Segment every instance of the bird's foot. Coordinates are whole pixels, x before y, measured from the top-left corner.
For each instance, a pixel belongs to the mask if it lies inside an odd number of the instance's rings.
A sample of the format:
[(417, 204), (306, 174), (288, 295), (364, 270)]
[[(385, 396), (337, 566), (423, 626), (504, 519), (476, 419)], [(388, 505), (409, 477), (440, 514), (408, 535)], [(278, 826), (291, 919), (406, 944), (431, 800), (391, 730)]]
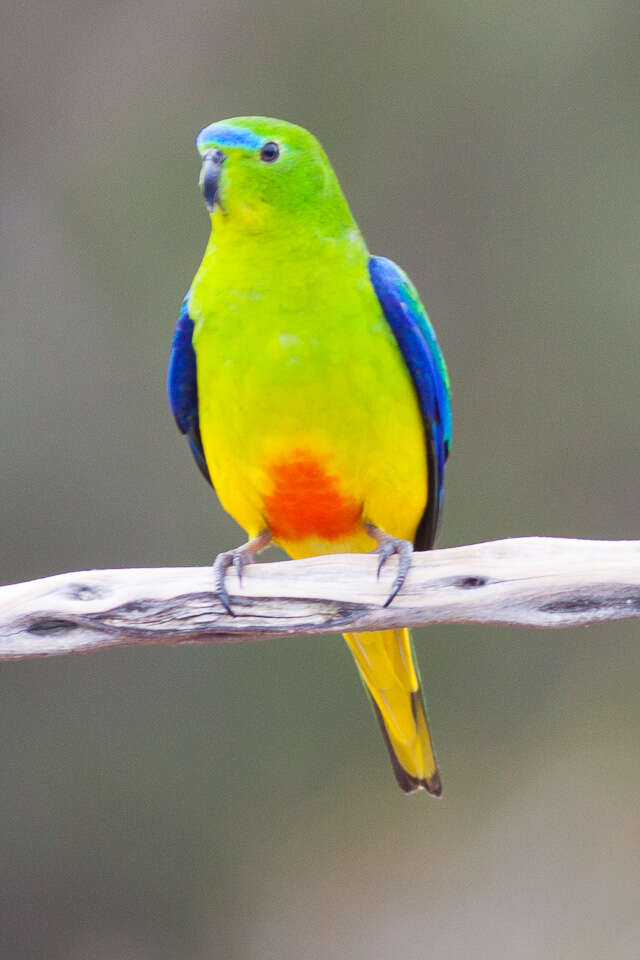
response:
[(249, 564), (255, 561), (256, 554), (270, 544), (272, 537), (271, 533), (267, 528), (255, 537), (239, 547), (218, 554), (213, 563), (213, 572), (216, 595), (229, 615), (234, 617), (225, 583), (226, 571), (231, 567), (235, 568), (240, 584), (242, 580), (242, 570)]
[(414, 547), (410, 541), (394, 537), (371, 523), (366, 523), (365, 528), (368, 535), (378, 542), (378, 546), (375, 551), (380, 557), (377, 573), (378, 579), (385, 562), (393, 555), (397, 555), (399, 559), (397, 574), (393, 582), (389, 596), (385, 602), (384, 607), (389, 606), (404, 584), (411, 562)]

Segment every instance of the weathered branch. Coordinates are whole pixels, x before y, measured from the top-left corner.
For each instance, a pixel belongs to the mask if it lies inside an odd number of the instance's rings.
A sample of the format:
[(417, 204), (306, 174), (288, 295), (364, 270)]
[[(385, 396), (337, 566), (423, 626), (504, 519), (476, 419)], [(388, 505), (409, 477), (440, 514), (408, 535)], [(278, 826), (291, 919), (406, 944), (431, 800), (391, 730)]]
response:
[(584, 625), (600, 621), (640, 617), (640, 542), (520, 538), (416, 554), (407, 582), (390, 607), (383, 606), (395, 568), (395, 558), (386, 564), (380, 580), (375, 579), (376, 558), (369, 555), (340, 555), (251, 566), (245, 572), (241, 586), (232, 571), (227, 578), (235, 616), (227, 615), (213, 593), (211, 568), (105, 570), (64, 574), (36, 581), (0, 587), (0, 659), (17, 659), (109, 648), (123, 644), (240, 641), (295, 634), (313, 634), (447, 623), (493, 623), (552, 628)]

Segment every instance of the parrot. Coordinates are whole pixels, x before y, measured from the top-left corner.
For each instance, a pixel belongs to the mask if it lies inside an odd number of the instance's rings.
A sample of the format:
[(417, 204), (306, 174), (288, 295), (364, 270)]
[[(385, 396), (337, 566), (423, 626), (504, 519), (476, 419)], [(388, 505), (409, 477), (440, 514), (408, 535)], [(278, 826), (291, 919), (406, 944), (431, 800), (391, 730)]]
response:
[[(181, 307), (171, 345), (167, 382), (168, 402), (180, 432), (185, 435), (199, 470), (214, 489), (222, 506), (247, 533), (247, 543), (217, 555), (211, 572), (216, 595), (229, 614), (234, 614), (224, 577), (231, 567), (239, 574), (269, 544), (279, 545), (293, 559), (333, 553), (377, 551), (379, 572), (390, 556), (398, 561), (387, 605), (404, 585), (414, 551), (433, 547), (442, 510), (444, 474), (451, 438), (450, 379), (436, 335), (415, 288), (405, 272), (387, 258), (370, 255), (328, 157), (316, 137), (298, 124), (265, 117), (238, 117), (208, 124), (195, 139), (201, 162), (199, 182), (211, 227), (203, 258)], [(413, 643), (408, 629), (388, 629), (376, 632), (344, 634), (379, 723), (398, 785), (407, 794), (421, 789), (436, 797), (442, 790)]]

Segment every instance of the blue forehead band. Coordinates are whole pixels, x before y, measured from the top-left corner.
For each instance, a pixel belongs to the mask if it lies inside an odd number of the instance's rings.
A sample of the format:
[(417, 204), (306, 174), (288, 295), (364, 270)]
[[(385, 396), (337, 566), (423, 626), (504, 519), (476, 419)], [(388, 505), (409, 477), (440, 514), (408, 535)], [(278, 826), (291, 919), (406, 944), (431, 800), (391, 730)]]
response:
[(253, 150), (261, 147), (264, 139), (252, 131), (244, 128), (214, 123), (204, 128), (197, 136), (196, 143), (198, 150), (202, 152), (212, 146), (219, 147), (233, 147)]

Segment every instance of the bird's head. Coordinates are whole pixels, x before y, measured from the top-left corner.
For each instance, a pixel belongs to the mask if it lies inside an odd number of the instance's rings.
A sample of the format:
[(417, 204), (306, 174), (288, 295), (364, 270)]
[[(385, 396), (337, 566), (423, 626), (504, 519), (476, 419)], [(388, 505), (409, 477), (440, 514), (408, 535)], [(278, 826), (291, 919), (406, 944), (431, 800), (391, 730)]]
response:
[(351, 223), (351, 216), (336, 177), (322, 147), (315, 137), (303, 128), (284, 121), (260, 117), (243, 117), (212, 123), (199, 133), (196, 142), (202, 161), (200, 186), (213, 223), (231, 220), (250, 232), (260, 232), (273, 224), (273, 220), (307, 215), (319, 229), (333, 230)]

